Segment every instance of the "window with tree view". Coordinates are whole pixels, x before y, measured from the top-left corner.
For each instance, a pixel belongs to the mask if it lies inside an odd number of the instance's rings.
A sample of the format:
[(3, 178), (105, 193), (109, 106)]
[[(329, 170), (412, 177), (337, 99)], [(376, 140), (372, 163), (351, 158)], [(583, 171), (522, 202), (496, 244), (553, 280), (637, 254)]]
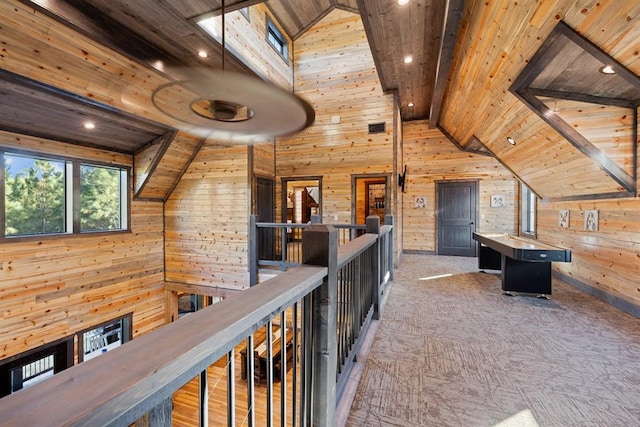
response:
[(80, 184), (80, 223), (81, 231), (101, 231), (122, 229), (123, 209), (123, 200), (122, 193), (126, 194), (126, 186), (123, 190), (123, 181), (126, 182), (126, 176), (119, 169), (86, 165), (81, 165)]
[(127, 229), (127, 202), (128, 198), (127, 183), (128, 170), (123, 168), (85, 164), (76, 160), (58, 159), (7, 152), (3, 151), (1, 156), (4, 175), (3, 196), (0, 201), (3, 205), (4, 220), (1, 224), (3, 238), (123, 230)]
[(4, 159), (5, 195), (5, 236), (31, 235), (61, 233), (65, 233), (65, 177), (66, 169), (64, 161), (50, 160), (9, 154), (5, 154)]

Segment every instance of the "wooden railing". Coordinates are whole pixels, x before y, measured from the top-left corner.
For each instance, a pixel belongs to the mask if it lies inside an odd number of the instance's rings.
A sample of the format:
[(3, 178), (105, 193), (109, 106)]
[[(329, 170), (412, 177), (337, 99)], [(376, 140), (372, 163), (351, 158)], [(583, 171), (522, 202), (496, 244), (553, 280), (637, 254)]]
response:
[[(257, 215), (252, 215), (250, 219), (249, 246), (250, 286), (260, 283), (258, 273), (261, 268), (275, 268), (283, 272), (288, 268), (302, 264), (302, 250), (301, 239), (303, 230), (307, 228), (309, 224), (257, 222)], [(332, 224), (338, 231), (338, 245), (340, 246), (349, 242), (364, 234), (366, 229), (366, 225), (352, 224)], [(313, 215), (310, 224), (319, 224), (321, 220), (319, 216)], [(393, 216), (387, 215), (384, 222), (388, 225), (392, 225)]]
[[(379, 315), (382, 280), (387, 275), (380, 255), (393, 249), (380, 246), (391, 243), (392, 226), (379, 227), (379, 219), (368, 220), (367, 234), (338, 248), (338, 232), (332, 225), (311, 224), (302, 232), (303, 265), (291, 269), (267, 281), (129, 342), (101, 356), (70, 368), (41, 383), (0, 399), (0, 418), (2, 425), (29, 426), (61, 425), (126, 426), (131, 424), (168, 426), (172, 424), (172, 400), (174, 393), (196, 377), (200, 380), (199, 417), (194, 424), (206, 425), (209, 412), (207, 373), (215, 362), (226, 356), (226, 386), (227, 425), (234, 426), (239, 418), (235, 392), (239, 381), (236, 371), (237, 346), (242, 343), (246, 352), (246, 409), (240, 414), (245, 425), (256, 426), (255, 373), (254, 332), (266, 326), (266, 412), (259, 425), (274, 426), (274, 413), (282, 425), (319, 426), (334, 426), (336, 402), (372, 317)], [(274, 388), (274, 358), (272, 330), (287, 326), (293, 327), (292, 346), (280, 345), (280, 387)], [(277, 391), (280, 408), (273, 404)], [(287, 351), (293, 351), (293, 358), (287, 357)]]

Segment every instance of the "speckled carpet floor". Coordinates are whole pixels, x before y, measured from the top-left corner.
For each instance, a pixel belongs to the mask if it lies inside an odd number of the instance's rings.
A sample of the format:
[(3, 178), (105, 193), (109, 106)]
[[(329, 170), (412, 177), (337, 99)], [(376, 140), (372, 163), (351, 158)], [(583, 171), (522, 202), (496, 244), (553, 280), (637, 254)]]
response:
[(499, 274), (478, 272), (475, 258), (413, 255), (404, 255), (381, 319), (347, 420), (346, 426), (559, 426), (640, 426), (640, 320), (555, 279), (550, 301), (521, 295), (510, 297), (502, 295)]

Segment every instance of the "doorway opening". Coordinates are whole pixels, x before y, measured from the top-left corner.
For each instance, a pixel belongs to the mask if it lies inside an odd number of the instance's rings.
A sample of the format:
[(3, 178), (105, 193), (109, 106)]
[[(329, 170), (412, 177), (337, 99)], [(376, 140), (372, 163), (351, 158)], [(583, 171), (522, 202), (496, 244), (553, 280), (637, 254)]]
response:
[[(282, 178), (282, 221), (287, 223), (304, 224), (311, 222), (311, 217), (315, 215), (321, 216), (322, 212), (321, 207), (322, 203), (322, 182), (321, 177), (307, 177), (303, 178)], [(301, 240), (301, 229), (290, 229), (290, 233), (289, 240)]]
[(389, 175), (360, 175), (358, 176), (353, 176), (352, 181), (353, 193), (352, 204), (353, 220), (355, 224), (365, 224), (367, 216), (374, 215), (380, 217), (380, 224), (384, 226), (385, 216), (390, 213), (390, 202)]

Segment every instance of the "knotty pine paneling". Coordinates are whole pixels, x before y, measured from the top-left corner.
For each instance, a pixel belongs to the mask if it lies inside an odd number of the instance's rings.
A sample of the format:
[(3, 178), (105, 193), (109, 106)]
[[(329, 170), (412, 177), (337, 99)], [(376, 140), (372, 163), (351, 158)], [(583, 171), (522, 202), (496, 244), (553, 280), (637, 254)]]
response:
[[(502, 7), (495, 1), (474, 1), (466, 3), (453, 63), (453, 69), (442, 110), (440, 124), (458, 141), (465, 143), (474, 135), (482, 141), (524, 181), (542, 197), (561, 197), (614, 192), (619, 190), (619, 185), (586, 156), (580, 152), (509, 92), (509, 87), (558, 22), (562, 20), (636, 74), (640, 74), (640, 57), (638, 51), (640, 36), (640, 3), (632, 1), (606, 2), (563, 0), (538, 1), (525, 0)], [(578, 131), (591, 134), (603, 131), (614, 141), (617, 137), (611, 131), (607, 113), (599, 113), (591, 111), (589, 115), (589, 130), (583, 128)], [(620, 152), (611, 155), (626, 168), (634, 161), (626, 155), (619, 157)], [(508, 145), (506, 136), (511, 136), (519, 142), (515, 147)], [(612, 154), (608, 147), (605, 152)]]
[[(517, 182), (511, 174), (493, 158), (461, 151), (455, 146), (437, 129), (429, 129), (427, 121), (414, 121), (403, 123), (403, 156), (407, 171), (405, 190), (403, 197), (403, 250), (436, 251), (436, 182), (451, 180), (479, 180), (479, 209), (480, 215), (477, 230), (484, 232), (504, 232), (515, 234), (517, 226)], [(493, 193), (506, 195), (507, 206), (503, 208), (490, 208), (490, 197)], [(415, 208), (415, 197), (425, 197), (427, 201), (426, 208)]]
[(207, 141), (193, 161), (165, 204), (165, 252), (166, 280), (171, 281), (238, 289), (248, 287), (248, 265), (247, 254), (249, 201), (248, 146), (223, 146), (215, 141)]
[(156, 110), (152, 103), (150, 95), (155, 88), (170, 81), (160, 73), (150, 68), (142, 66), (78, 33), (74, 32), (56, 21), (15, 0), (0, 1), (0, 14), (2, 21), (0, 28), (0, 38), (3, 50), (0, 56), (0, 67), (13, 72), (109, 105), (124, 111), (169, 125), (178, 125)]
[[(640, 288), (637, 281), (640, 276), (640, 201), (636, 198), (629, 199), (555, 203), (539, 203), (538, 208), (538, 239), (572, 249), (572, 263), (554, 263), (554, 268), (559, 272), (594, 288), (627, 301), (640, 307)], [(598, 231), (586, 231), (584, 225), (584, 210), (598, 209), (599, 223)], [(558, 216), (560, 210), (569, 210), (570, 218), (569, 228), (560, 228)]]
[(253, 145), (253, 173), (259, 176), (266, 177), (275, 177), (275, 146), (273, 142), (262, 143)]
[(178, 132), (172, 140), (166, 150), (155, 164), (155, 169), (146, 171), (146, 173), (152, 173), (139, 197), (165, 200), (178, 181), (181, 175), (203, 142), (203, 138), (199, 136), (195, 136), (184, 132)]
[[(239, 11), (231, 12), (225, 17), (226, 25), (226, 31), (225, 38), (228, 49), (245, 62), (252, 70), (265, 79), (288, 91), (292, 89), (292, 65), (293, 54), (292, 43), (283, 30), (282, 34), (289, 43), (289, 51), (286, 60), (266, 41), (267, 15), (279, 27), (277, 22), (264, 4), (257, 4), (249, 8), (249, 21)], [(217, 18), (219, 28), (221, 28), (220, 18)], [(221, 43), (221, 36), (216, 37)]]
[[(131, 233), (102, 233), (93, 235), (63, 236), (52, 238), (27, 238), (0, 244), (0, 310), (2, 317), (0, 324), (0, 360), (70, 335), (92, 326), (133, 312), (133, 337), (144, 334), (164, 324), (163, 251), (163, 203), (134, 201), (131, 204)], [(0, 132), (0, 145), (43, 153), (54, 154), (124, 166), (132, 166), (131, 156), (47, 140)]]
[[(322, 209), (324, 222), (352, 223), (351, 205), (352, 197), (351, 179), (353, 174), (371, 174), (394, 173), (394, 145), (393, 96), (382, 92), (361, 20), (358, 15), (335, 9), (295, 41), (296, 62), (295, 77), (295, 92), (312, 104), (316, 112), (316, 119), (313, 126), (291, 137), (278, 139), (276, 145), (276, 172), (279, 177), (323, 176)], [(368, 123), (386, 123), (386, 132), (377, 134), (368, 134)], [(340, 123), (332, 123), (332, 116), (340, 116)]]

